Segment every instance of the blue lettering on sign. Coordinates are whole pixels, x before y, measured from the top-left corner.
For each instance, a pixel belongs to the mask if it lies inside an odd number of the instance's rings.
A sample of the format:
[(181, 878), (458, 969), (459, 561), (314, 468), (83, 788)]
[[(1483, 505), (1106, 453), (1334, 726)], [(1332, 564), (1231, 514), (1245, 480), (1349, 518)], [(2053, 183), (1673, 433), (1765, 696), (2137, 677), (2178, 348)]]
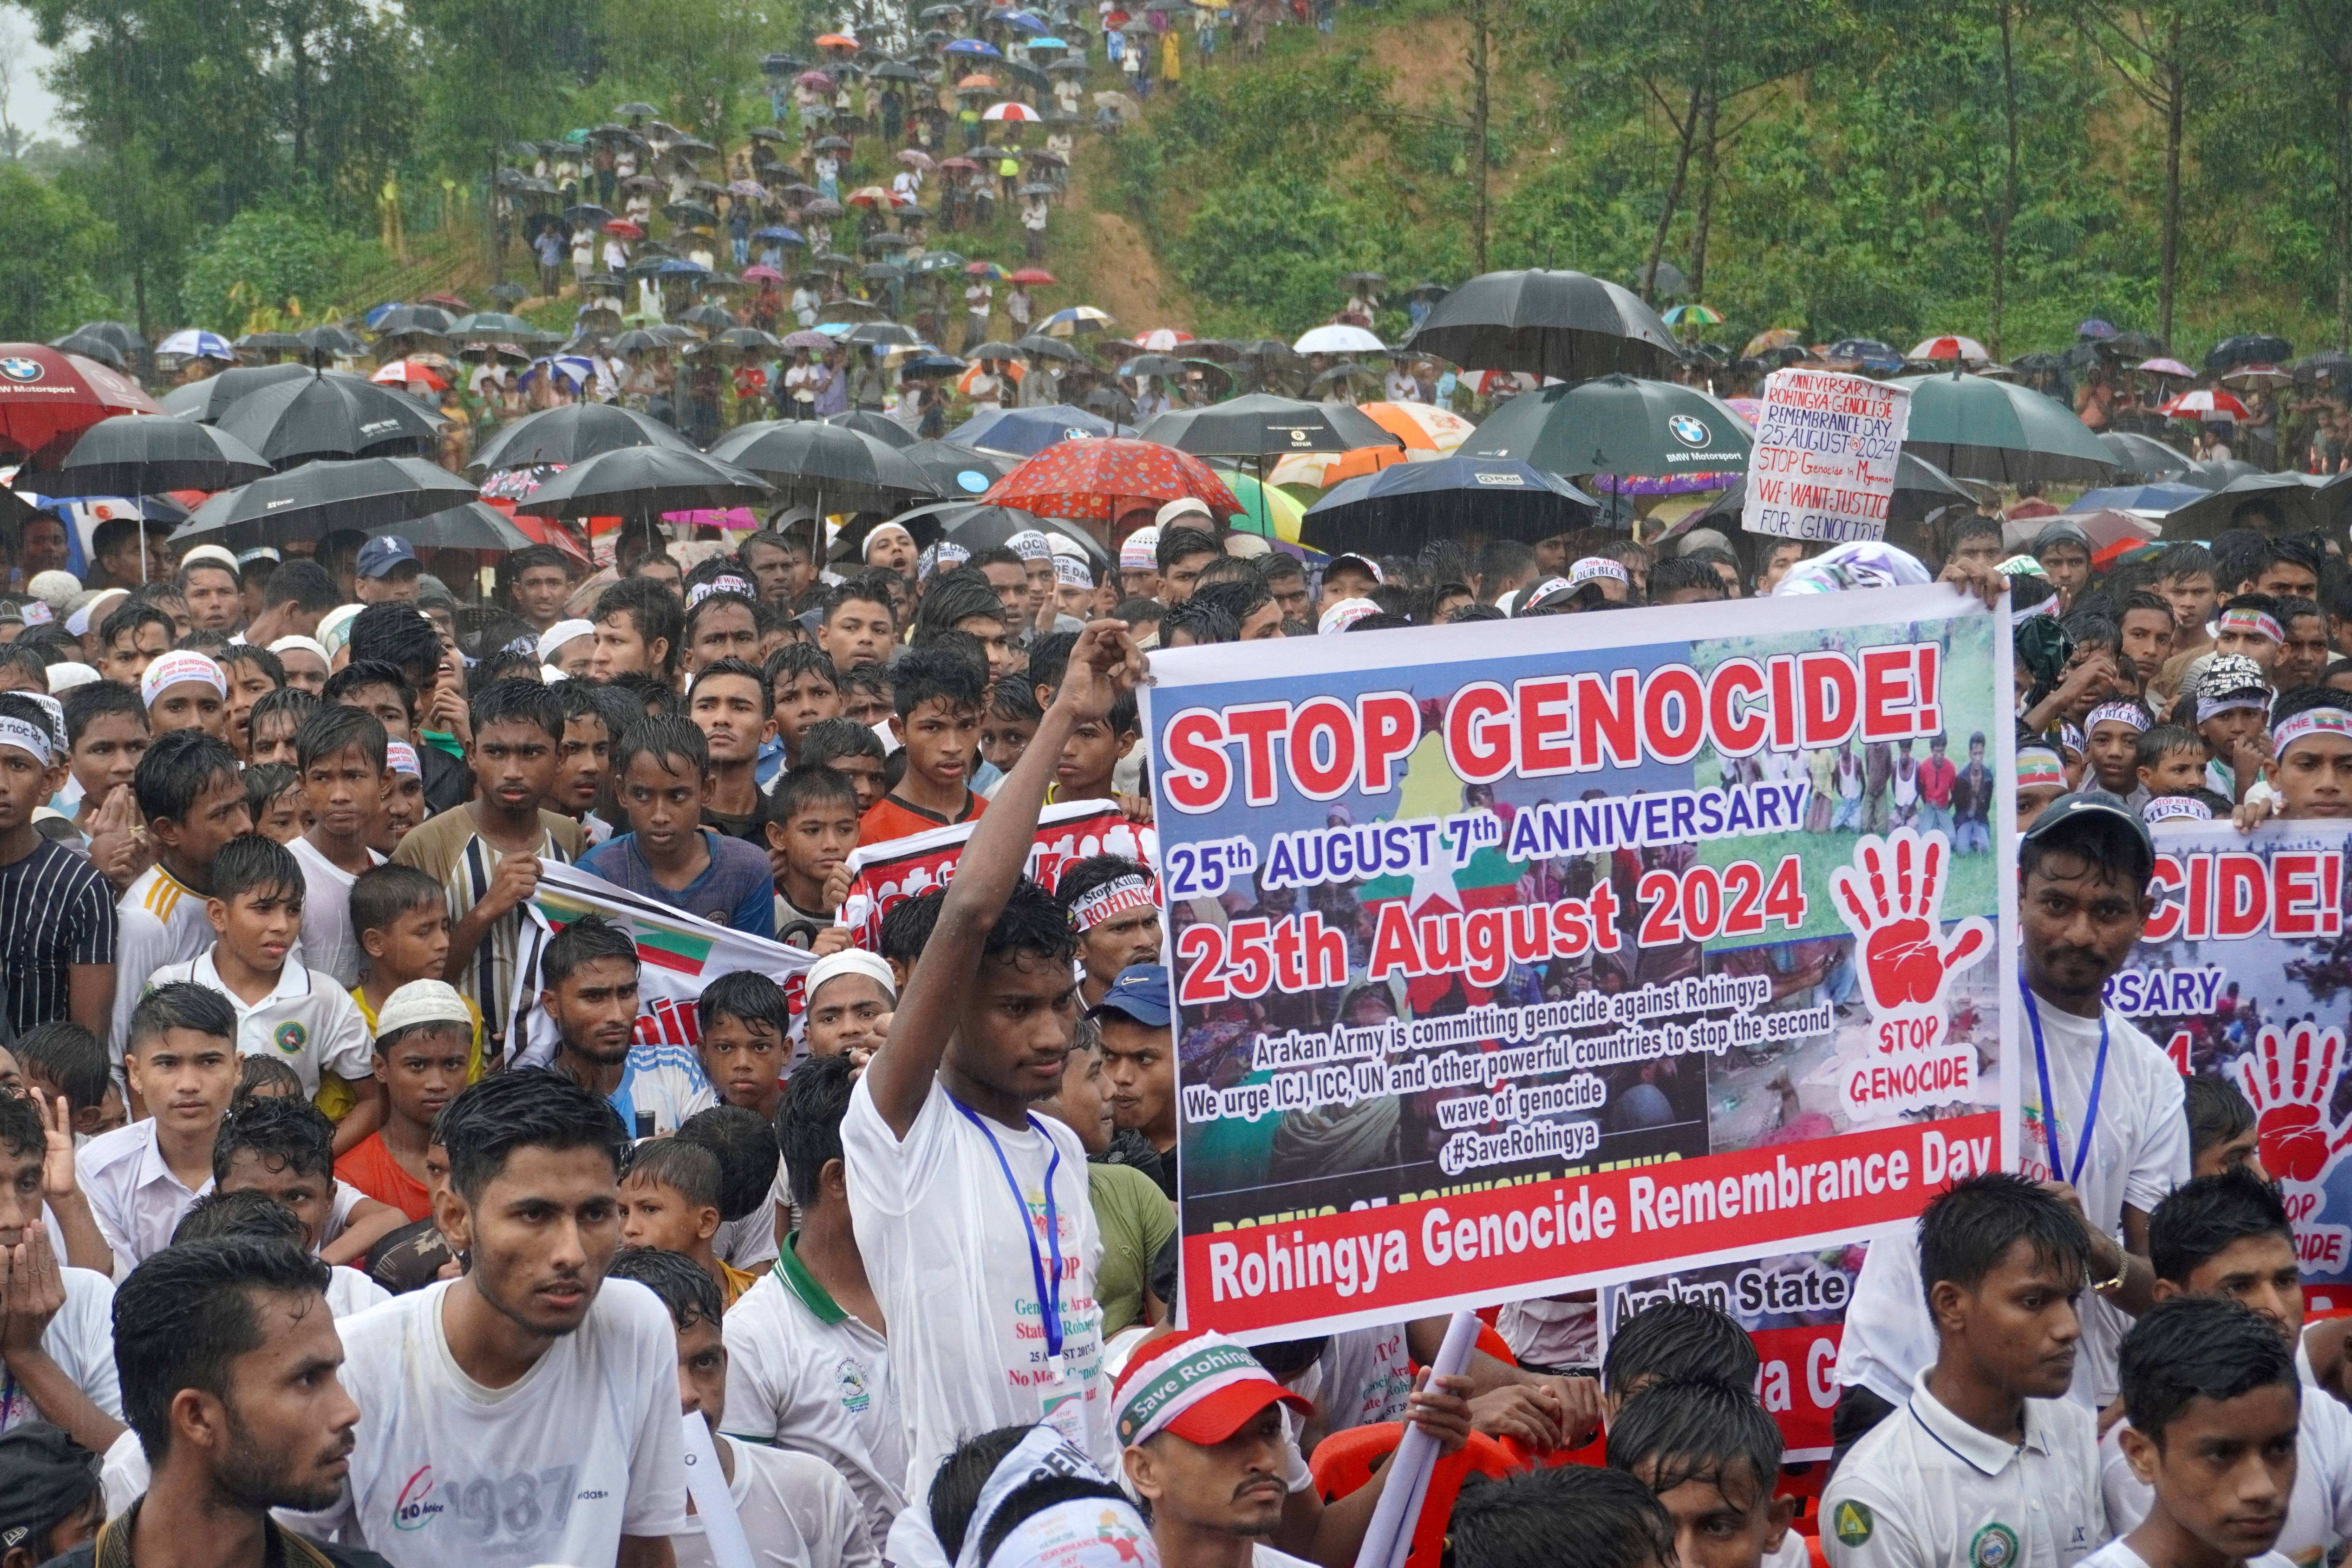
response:
[(2227, 973), (2220, 967), (2209, 965), (2192, 968), (2137, 968), (2121, 971), (2105, 982), (2105, 997), (2106, 1005), (2129, 1016), (2181, 1016), (2210, 1014), (2215, 1010), (2217, 1000), (2228, 980)]

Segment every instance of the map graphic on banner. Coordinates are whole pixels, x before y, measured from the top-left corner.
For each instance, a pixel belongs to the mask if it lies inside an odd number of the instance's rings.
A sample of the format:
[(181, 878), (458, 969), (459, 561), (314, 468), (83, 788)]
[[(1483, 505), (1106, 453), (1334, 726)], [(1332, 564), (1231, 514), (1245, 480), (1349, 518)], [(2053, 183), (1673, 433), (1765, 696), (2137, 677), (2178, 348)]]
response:
[(1835, 543), (1884, 538), (1913, 395), (1903, 385), (1822, 370), (1784, 369), (1766, 377), (1739, 524), (1744, 531)]
[(2009, 641), (1983, 605), (1935, 586), (1486, 626), (1157, 653), (1145, 702), (1176, 994), (1185, 1322), (1265, 1340), (1840, 1246), (1906, 1223), (1952, 1176), (2008, 1164), (2016, 1089), (2000, 1071), (2010, 1028), (2000, 930), (2015, 893), (1995, 865), (1992, 814), (2009, 810)]
[(2347, 848), (2352, 848), (2352, 822), (2273, 822), (2248, 836), (2225, 824), (2168, 824), (2156, 828), (2155, 911), (2128, 964), (2108, 983), (2107, 1003), (2126, 1014), (2186, 1071), (2221, 1076), (2238, 1086), (2257, 1111), (2258, 1155), (2269, 1175), (2283, 1185), (2307, 1285), (2336, 1288), (2313, 1306), (2352, 1307), (2352, 1058), (2347, 1045), (2347, 996), (2352, 996), (2352, 935), (2346, 931)]

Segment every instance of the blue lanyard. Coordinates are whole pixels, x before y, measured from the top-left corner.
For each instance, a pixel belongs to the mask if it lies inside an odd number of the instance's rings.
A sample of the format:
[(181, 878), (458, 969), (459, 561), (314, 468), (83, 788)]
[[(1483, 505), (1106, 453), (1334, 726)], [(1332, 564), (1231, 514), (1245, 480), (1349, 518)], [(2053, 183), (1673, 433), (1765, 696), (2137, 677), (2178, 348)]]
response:
[(2097, 1121), (2109, 1042), (2109, 1024), (2103, 1006), (2100, 1024), (2100, 1041), (2074, 1163), (2070, 1172), (2062, 1163), (2056, 1127), (2056, 1110), (2036, 1001), (2021, 975), (2020, 987), (2032, 1033), (2042, 1100), (2042, 1119), (2053, 1179), (2063, 1171), (2069, 1185), (2076, 1184), (2091, 1145), (2093, 1131)]
[(1053, 1152), (1045, 1178), (1045, 1222), (1052, 1264), (1050, 1288), (1045, 1259), (1040, 1256), (1030, 1211), (1001, 1144), (984, 1120), (968, 1107), (950, 1097), (957, 1110), (985, 1136), (996, 1156), (1019, 1212), (1033, 1266), (1033, 1275), (1040, 1305), (1049, 1364), (1058, 1377), (1064, 1336), (1059, 1310), (1063, 1264), (1059, 1249), (1057, 1216), (1052, 1183), (1058, 1170), (1060, 1151), (1034, 1113), (1026, 1113), (1029, 1126), (1045, 1139)]

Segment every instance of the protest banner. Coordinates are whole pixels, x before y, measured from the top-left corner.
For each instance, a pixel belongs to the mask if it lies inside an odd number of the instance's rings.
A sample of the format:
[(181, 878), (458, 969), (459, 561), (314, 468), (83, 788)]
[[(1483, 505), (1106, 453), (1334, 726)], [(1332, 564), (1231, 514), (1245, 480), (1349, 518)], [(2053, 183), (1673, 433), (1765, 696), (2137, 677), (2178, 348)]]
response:
[[(854, 879), (835, 922), (849, 928), (856, 946), (878, 952), (881, 920), (895, 904), (948, 882), (977, 821), (942, 826), (852, 851), (849, 861)], [(1129, 823), (1116, 804), (1103, 799), (1045, 805), (1024, 874), (1052, 891), (1065, 865), (1099, 854), (1115, 854), (1157, 868), (1157, 839), (1151, 827)]]
[(1900, 384), (1821, 370), (1784, 369), (1767, 377), (1751, 453), (1740, 525), (1745, 531), (1834, 543), (1884, 538), (1900, 450), (1907, 430), (1911, 392)]
[[(2352, 942), (2346, 931), (2347, 848), (2352, 847), (2352, 822), (2315, 820), (2270, 823), (2248, 835), (2227, 824), (2159, 824), (2152, 913), (2127, 965), (2107, 983), (2106, 1003), (2129, 1016), (2187, 1072), (2220, 1075), (2243, 1091), (2257, 1114), (2258, 1155), (2268, 1174), (2284, 1188), (2313, 1309), (2352, 1307), (2352, 1064), (2346, 1048), (2346, 996), (2352, 988)], [(2038, 1176), (2039, 1129), (2029, 1125), (2022, 1143), (2025, 1173)]]
[(2010, 650), (2002, 622), (1946, 586), (1927, 586), (1157, 652), (1145, 698), (1176, 996), (1184, 1321), (1254, 1339), (1292, 1337), (1858, 1241), (1908, 1221), (1946, 1180), (2009, 1163), (2016, 1102), (1997, 929), (2013, 929), (2013, 881), (1998, 874), (1989, 821), (2010, 805)]

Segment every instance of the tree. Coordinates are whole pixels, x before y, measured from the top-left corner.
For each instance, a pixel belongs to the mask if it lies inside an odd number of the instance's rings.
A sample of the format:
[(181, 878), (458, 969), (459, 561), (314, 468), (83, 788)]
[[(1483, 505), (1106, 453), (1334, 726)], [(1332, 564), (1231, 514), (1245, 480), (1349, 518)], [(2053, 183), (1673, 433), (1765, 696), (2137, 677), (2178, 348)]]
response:
[(9, 213), (10, 264), (0, 271), (0, 340), (40, 342), (66, 333), (80, 322), (108, 314), (110, 304), (94, 279), (111, 237), (106, 226), (84, 202), (39, 181), (13, 163), (0, 163), (0, 209)]
[(2310, 73), (2326, 103), (2326, 147), (2324, 163), (2330, 174), (2331, 190), (2329, 246), (2337, 347), (2352, 350), (2352, 0), (2286, 0), (2280, 9), (2296, 41), (2309, 52), (2318, 69)]

